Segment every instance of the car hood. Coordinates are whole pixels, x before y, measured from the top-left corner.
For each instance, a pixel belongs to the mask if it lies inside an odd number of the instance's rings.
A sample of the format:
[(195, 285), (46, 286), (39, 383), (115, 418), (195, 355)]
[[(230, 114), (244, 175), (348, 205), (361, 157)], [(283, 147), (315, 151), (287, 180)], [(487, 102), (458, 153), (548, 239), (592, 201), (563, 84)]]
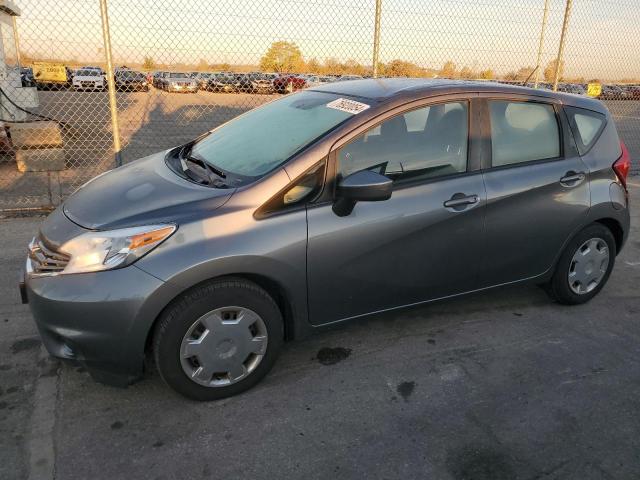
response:
[(63, 206), (64, 214), (73, 222), (87, 229), (102, 230), (157, 223), (179, 223), (207, 215), (225, 203), (234, 193), (235, 189), (217, 189), (195, 184), (181, 177), (170, 169), (165, 162), (166, 152), (161, 152), (100, 175), (78, 190), (66, 200)]
[(86, 75), (78, 76), (77, 75), (73, 77), (75, 79), (73, 80), (89, 81), (102, 80), (102, 76), (98, 75), (90, 76), (84, 76)]

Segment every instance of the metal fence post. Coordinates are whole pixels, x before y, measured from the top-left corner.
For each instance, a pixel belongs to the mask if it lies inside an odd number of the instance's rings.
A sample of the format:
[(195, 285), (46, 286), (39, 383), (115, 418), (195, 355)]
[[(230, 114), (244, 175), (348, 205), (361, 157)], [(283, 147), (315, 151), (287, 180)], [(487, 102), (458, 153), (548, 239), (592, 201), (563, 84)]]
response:
[(12, 17), (13, 29), (14, 41), (16, 49), (16, 59), (17, 63), (21, 68), (22, 66), (20, 48), (19, 37), (17, 25), (16, 17), (14, 14)]
[(116, 167), (122, 166), (120, 137), (118, 121), (117, 102), (116, 98), (114, 76), (112, 56), (111, 41), (108, 15), (107, 0), (100, 0), (101, 17), (104, 47), (106, 60), (106, 70), (110, 109), (113, 134), (113, 145)]
[(373, 78), (377, 78), (378, 74), (379, 53), (380, 33), (381, 4), (381, 0), (376, 0), (375, 20), (374, 31), (373, 57), (373, 61), (372, 74)]
[(539, 81), (540, 75), (542, 54), (544, 46), (544, 40), (547, 21), (548, 13), (548, 4), (549, 0), (545, 0), (543, 16), (540, 37), (538, 53), (537, 58), (534, 88), (538, 88)]
[(553, 91), (557, 91), (557, 88), (561, 71), (561, 67), (563, 60), (564, 49), (567, 29), (570, 15), (571, 14), (572, 0), (566, 0), (566, 6), (565, 11), (558, 52), (555, 68), (554, 77)]

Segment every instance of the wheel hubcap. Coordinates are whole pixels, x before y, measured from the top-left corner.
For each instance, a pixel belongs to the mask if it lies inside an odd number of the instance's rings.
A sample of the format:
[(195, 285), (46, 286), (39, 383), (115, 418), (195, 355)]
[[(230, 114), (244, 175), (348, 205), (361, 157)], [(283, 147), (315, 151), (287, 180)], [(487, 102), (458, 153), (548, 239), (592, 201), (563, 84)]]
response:
[(568, 275), (569, 286), (573, 292), (579, 295), (589, 293), (599, 285), (607, 270), (609, 262), (609, 250), (607, 244), (603, 239), (597, 238), (593, 238), (584, 242), (573, 255)]
[(268, 341), (266, 325), (260, 316), (247, 308), (230, 306), (216, 309), (203, 315), (190, 326), (182, 340), (180, 351), (180, 359), (183, 371), (193, 381), (201, 385), (209, 387), (225, 386), (238, 382), (252, 373), (262, 360), (266, 352)]

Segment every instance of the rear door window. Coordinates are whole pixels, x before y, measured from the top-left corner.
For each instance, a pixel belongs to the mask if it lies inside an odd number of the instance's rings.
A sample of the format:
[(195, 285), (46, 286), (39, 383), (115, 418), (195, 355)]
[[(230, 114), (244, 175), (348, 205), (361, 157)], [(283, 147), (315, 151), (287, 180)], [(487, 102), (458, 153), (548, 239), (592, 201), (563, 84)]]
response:
[(549, 104), (532, 102), (514, 101), (490, 100), (489, 104), (491, 127), (492, 155), (492, 167), (503, 166), (533, 161), (557, 158), (561, 156), (560, 141), (560, 132), (554, 107)]
[(580, 155), (583, 155), (588, 152), (598, 139), (606, 124), (606, 117), (601, 113), (585, 109), (574, 107), (565, 107), (566, 112), (573, 132)]

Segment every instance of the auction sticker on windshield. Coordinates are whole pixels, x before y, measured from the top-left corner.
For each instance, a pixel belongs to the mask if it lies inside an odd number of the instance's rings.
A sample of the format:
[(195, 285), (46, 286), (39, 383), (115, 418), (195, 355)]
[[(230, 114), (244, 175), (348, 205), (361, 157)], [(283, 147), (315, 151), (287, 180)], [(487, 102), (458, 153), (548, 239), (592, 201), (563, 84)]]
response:
[(370, 106), (366, 104), (351, 100), (342, 98), (337, 99), (327, 104), (327, 107), (330, 108), (346, 112), (352, 114), (357, 114), (362, 112), (369, 108)]

